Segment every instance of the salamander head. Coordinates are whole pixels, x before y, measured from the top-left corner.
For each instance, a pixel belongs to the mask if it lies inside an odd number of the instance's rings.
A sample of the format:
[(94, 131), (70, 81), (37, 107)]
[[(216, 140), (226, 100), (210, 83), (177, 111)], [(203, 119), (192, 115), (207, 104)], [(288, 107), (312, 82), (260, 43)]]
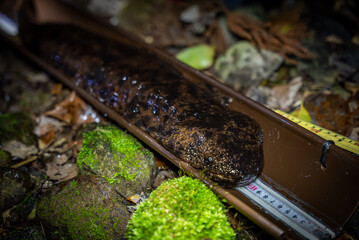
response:
[(242, 114), (233, 120), (227, 121), (223, 127), (213, 128), (202, 128), (196, 127), (182, 128), (177, 134), (174, 149), (176, 149), (175, 154), (195, 168), (199, 169), (204, 171), (205, 175), (209, 176), (216, 182), (225, 187), (232, 187), (238, 185), (245, 185), (255, 180), (262, 170), (263, 166), (263, 152), (262, 148), (263, 138), (262, 130), (256, 122), (247, 116)]

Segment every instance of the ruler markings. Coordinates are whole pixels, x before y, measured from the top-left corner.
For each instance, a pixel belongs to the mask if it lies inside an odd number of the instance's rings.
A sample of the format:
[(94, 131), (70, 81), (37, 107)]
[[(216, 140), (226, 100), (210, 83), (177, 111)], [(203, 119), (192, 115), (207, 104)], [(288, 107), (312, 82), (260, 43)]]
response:
[(353, 140), (344, 136), (331, 131), (314, 124), (305, 121), (298, 118), (292, 116), (286, 113), (279, 110), (274, 111), (297, 124), (314, 133), (326, 140), (330, 140), (334, 141), (337, 146), (356, 154), (359, 154), (359, 142)]
[(302, 236), (308, 239), (329, 239), (335, 237), (335, 234), (331, 229), (309, 214), (299, 207), (292, 203), (282, 195), (275, 191), (264, 183), (258, 178), (256, 181), (249, 185), (242, 187), (235, 188), (241, 192), (245, 195), (255, 203), (261, 207), (270, 214), (275, 217), (289, 226), (297, 232)]

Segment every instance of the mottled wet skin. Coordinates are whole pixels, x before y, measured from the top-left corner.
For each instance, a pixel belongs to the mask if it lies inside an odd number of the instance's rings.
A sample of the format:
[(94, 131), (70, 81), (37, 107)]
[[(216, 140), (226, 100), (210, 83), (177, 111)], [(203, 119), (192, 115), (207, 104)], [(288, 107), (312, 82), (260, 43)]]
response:
[(139, 50), (127, 45), (122, 45), (75, 28), (66, 26), (48, 26), (39, 28), (39, 32), (34, 30), (34, 41), (29, 41), (29, 47), (44, 58), (52, 65), (74, 80), (75, 84), (85, 90), (100, 101), (118, 112), (130, 123), (134, 124), (152, 137), (168, 150), (197, 169), (204, 170), (206, 174), (223, 186), (232, 186), (238, 183), (242, 184), (254, 180), (262, 170), (263, 160), (262, 144), (263, 140), (262, 131), (258, 123), (246, 115), (241, 113), (232, 111), (218, 102), (207, 89), (201, 88), (186, 79), (168, 63), (143, 50)]

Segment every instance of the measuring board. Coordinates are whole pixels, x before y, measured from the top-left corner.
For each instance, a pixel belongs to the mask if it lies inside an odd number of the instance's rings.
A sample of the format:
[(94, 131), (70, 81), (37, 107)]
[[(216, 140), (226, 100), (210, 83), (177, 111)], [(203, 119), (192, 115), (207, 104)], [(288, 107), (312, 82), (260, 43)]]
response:
[(334, 141), (335, 145), (356, 154), (359, 154), (359, 142), (353, 140), (337, 133), (331, 131), (323, 128), (319, 126), (300, 119), (292, 116), (286, 113), (279, 110), (275, 110), (275, 112), (290, 120), (304, 128), (318, 135), (324, 139), (326, 140), (330, 140)]
[(289, 200), (266, 184), (258, 177), (254, 182), (246, 186), (242, 187), (235, 188), (242, 193), (258, 206), (264, 209), (265, 211), (281, 221), (293, 229), (299, 234), (303, 237), (307, 239), (331, 239), (336, 236), (335, 232), (314, 217), (307, 213), (302, 209), (291, 202)]

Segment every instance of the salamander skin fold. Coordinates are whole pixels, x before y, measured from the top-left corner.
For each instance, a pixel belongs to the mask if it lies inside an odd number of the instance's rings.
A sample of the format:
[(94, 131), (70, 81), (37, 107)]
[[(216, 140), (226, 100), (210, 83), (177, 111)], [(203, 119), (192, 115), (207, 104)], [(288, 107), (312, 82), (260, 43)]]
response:
[(116, 42), (72, 26), (60, 25), (45, 25), (35, 27), (31, 30), (30, 35), (24, 36), (24, 41), (28, 48), (70, 79), (79, 87), (85, 90), (91, 95), (120, 114), (126, 121), (138, 127), (179, 158), (187, 162), (193, 167), (202, 171), (213, 180), (226, 187), (246, 184), (254, 180), (261, 172), (263, 165), (263, 133), (258, 123), (248, 116), (242, 113), (233, 111), (219, 102), (213, 95), (209, 89), (194, 83), (187, 79), (170, 64), (162, 60), (147, 50)]

